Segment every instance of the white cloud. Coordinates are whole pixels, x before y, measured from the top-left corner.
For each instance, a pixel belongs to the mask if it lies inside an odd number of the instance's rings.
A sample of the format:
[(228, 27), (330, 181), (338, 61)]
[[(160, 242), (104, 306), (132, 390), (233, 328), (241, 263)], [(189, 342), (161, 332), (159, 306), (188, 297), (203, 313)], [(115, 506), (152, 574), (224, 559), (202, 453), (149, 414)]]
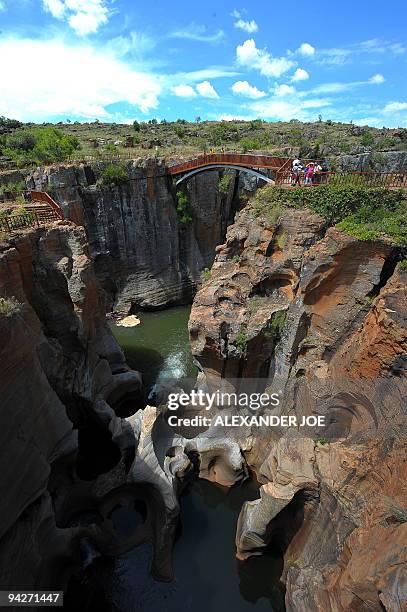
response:
[(196, 87), (197, 90), (200, 95), (206, 98), (214, 99), (218, 99), (219, 97), (218, 93), (216, 91), (212, 85), (209, 81), (204, 81), (202, 82), (197, 84)]
[(310, 44), (306, 42), (302, 43), (298, 49), (298, 53), (304, 56), (308, 56), (309, 57), (314, 55), (315, 53), (315, 48)]
[(262, 97), (266, 96), (266, 93), (260, 90), (256, 87), (251, 85), (246, 81), (237, 81), (232, 85), (231, 89), (233, 93), (237, 95), (241, 95), (253, 99), (258, 99)]
[(277, 120), (287, 121), (294, 118), (305, 121), (315, 119), (316, 112), (311, 109), (318, 109), (330, 105), (330, 101), (322, 99), (315, 99), (304, 102), (295, 96), (291, 99), (287, 100), (283, 100), (272, 98), (263, 101), (255, 102), (250, 105), (251, 110), (259, 117), (264, 118), (269, 118)]
[(275, 90), (275, 94), (280, 97), (293, 94), (296, 91), (294, 87), (289, 85), (284, 84), (278, 85)]
[[(2, 66), (2, 77), (7, 85), (3, 87), (0, 99), (0, 115), (12, 116), (18, 119), (36, 121), (52, 120), (57, 117), (67, 117), (87, 119), (102, 118), (109, 119), (110, 115), (106, 107), (117, 102), (126, 102), (142, 112), (146, 112), (158, 106), (158, 97), (162, 89), (162, 80), (153, 75), (134, 70), (108, 49), (98, 49), (86, 44), (70, 45), (58, 39), (49, 40), (0, 38), (0, 56), (9, 58)], [(33, 65), (47, 66), (47, 70), (27, 70), (27, 57)], [(16, 79), (15, 74), (24, 74), (24, 79)]]
[(234, 23), (234, 27), (242, 30), (248, 33), (253, 33), (258, 31), (258, 24), (254, 21), (256, 20), (246, 21), (240, 18)]
[(385, 82), (385, 79), (383, 75), (379, 73), (377, 74), (376, 74), (371, 77), (370, 76), (369, 82), (373, 84), (380, 84)]
[(70, 27), (80, 36), (97, 32), (100, 26), (108, 23), (108, 10), (105, 5), (103, 0), (42, 0), (44, 9), (52, 14), (52, 16), (58, 19), (66, 19)]
[(297, 68), (294, 74), (291, 79), (294, 83), (295, 82), (306, 80), (309, 78), (309, 74), (306, 70), (301, 68)]
[(197, 95), (194, 89), (189, 85), (184, 85), (183, 84), (172, 87), (171, 90), (174, 94), (175, 95), (179, 97), (190, 98), (194, 97)]
[(252, 39), (248, 39), (241, 45), (236, 48), (236, 52), (237, 62), (241, 65), (250, 68), (259, 70), (261, 74), (265, 76), (278, 78), (293, 67), (295, 63), (285, 57), (273, 58), (267, 50), (263, 49), (258, 49), (254, 40)]
[(5, 10), (6, 8), (5, 3), (1, 0), (0, 1), (0, 12)]
[(219, 30), (213, 34), (208, 34), (206, 26), (192, 23), (187, 26), (178, 30), (172, 32), (168, 34), (168, 37), (173, 38), (177, 38), (191, 40), (201, 42), (214, 43), (218, 43), (224, 38), (224, 34), (223, 30)]
[(387, 103), (383, 110), (387, 113), (399, 112), (400, 111), (407, 110), (407, 102), (395, 102)]

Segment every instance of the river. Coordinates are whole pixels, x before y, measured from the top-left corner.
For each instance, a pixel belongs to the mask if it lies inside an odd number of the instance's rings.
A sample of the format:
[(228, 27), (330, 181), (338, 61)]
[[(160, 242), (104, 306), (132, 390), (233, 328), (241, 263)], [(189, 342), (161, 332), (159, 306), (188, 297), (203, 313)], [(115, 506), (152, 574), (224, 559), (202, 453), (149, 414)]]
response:
[[(174, 546), (173, 564), (176, 581), (171, 583), (156, 583), (149, 574), (152, 548), (149, 544), (142, 545), (108, 562), (101, 561), (95, 579), (106, 592), (107, 599), (115, 602), (115, 609), (121, 612), (208, 612), (259, 612), (283, 610), (283, 593), (279, 581), (283, 561), (270, 553), (241, 562), (235, 559), (235, 535), (237, 519), (244, 501), (259, 498), (258, 487), (252, 479), (228, 489), (203, 480), (197, 480), (189, 484), (181, 498), (181, 510), (180, 531)], [(156, 312), (144, 312), (139, 315), (141, 324), (130, 329), (112, 324), (113, 332), (123, 349), (130, 366), (142, 372), (147, 386), (162, 378), (190, 379), (196, 375), (188, 340), (187, 324), (190, 307), (181, 307)], [(117, 515), (116, 520), (123, 520), (123, 529), (129, 529), (129, 517)]]

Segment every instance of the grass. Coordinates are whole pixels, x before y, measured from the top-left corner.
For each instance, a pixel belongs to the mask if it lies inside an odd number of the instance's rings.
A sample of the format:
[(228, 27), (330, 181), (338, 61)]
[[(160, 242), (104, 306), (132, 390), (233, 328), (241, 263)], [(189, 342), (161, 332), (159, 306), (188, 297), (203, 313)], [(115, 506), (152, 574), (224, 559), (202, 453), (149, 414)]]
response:
[[(202, 121), (188, 122), (182, 119), (170, 122), (165, 120), (158, 121), (138, 122), (134, 125), (96, 122), (87, 123), (71, 122), (68, 118), (65, 122), (58, 124), (58, 128), (64, 135), (76, 138), (72, 155), (78, 158), (87, 155), (105, 154), (102, 148), (113, 144), (118, 154), (129, 152), (136, 157), (140, 155), (147, 156), (155, 152), (157, 142), (159, 156), (187, 155), (208, 150), (213, 147), (231, 149), (241, 152), (250, 151), (263, 151), (280, 155), (286, 155), (286, 147), (294, 146), (299, 148), (298, 154), (303, 157), (316, 158), (321, 157), (322, 146), (325, 155), (329, 157), (331, 148), (335, 156), (339, 144), (342, 151), (350, 154), (359, 152), (362, 139), (367, 150), (377, 153), (381, 151), (405, 149), (404, 130), (369, 128), (358, 128), (354, 125), (324, 120), (304, 124), (298, 121), (282, 122), (269, 122), (261, 120), (245, 121)], [(33, 124), (25, 125), (15, 121), (0, 118), (0, 126), (3, 124), (14, 132), (37, 129)], [(130, 148), (125, 148), (126, 137), (136, 135), (141, 142)], [(380, 162), (380, 158), (372, 158), (372, 170)], [(54, 125), (46, 124), (39, 129), (55, 129)], [(95, 149), (99, 139), (105, 141)]]
[(21, 312), (22, 304), (13, 297), (7, 298), (0, 297), (0, 316), (7, 318), (11, 318)]
[(317, 436), (319, 437), (314, 438), (314, 442), (317, 444), (326, 445), (329, 441), (326, 437), (322, 436)]
[(248, 306), (250, 313), (254, 313), (257, 312), (260, 307), (262, 303), (262, 302), (261, 298), (257, 297), (253, 297), (249, 299), (249, 302)]
[(289, 190), (271, 186), (267, 186), (257, 191), (252, 210), (254, 217), (264, 217), (272, 226), (277, 223), (286, 208), (294, 208), (298, 209), (307, 208), (321, 215), (329, 225), (336, 225), (340, 229), (360, 240), (374, 240), (384, 236), (388, 238), (395, 244), (403, 247), (407, 246), (407, 202), (405, 194), (399, 190), (388, 190), (381, 188), (323, 185), (313, 189), (305, 187)]

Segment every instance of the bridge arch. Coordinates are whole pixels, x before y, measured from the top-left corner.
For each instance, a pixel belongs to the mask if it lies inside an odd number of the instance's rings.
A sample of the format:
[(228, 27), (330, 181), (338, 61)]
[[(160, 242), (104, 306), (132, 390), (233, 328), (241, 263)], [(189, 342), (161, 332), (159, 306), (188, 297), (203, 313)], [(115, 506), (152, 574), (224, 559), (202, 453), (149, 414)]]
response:
[(238, 171), (246, 172), (255, 177), (263, 180), (271, 184), (275, 184), (274, 180), (257, 170), (243, 166), (224, 163), (218, 163), (216, 164), (210, 164), (196, 168), (188, 172), (177, 179), (175, 184), (178, 185), (189, 178), (195, 175), (203, 172), (208, 170), (219, 169), (230, 169)]

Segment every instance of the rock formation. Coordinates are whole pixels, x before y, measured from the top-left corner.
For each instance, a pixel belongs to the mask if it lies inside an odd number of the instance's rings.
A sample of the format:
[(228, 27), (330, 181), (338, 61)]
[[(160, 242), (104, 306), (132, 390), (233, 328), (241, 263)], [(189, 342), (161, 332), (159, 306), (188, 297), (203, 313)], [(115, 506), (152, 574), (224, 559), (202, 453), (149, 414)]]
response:
[[(0, 581), (2, 588), (29, 588), (60, 585), (62, 567), (78, 561), (78, 539), (84, 534), (80, 527), (59, 529), (64, 520), (62, 513), (56, 516), (54, 508), (61, 503), (69, 482), (77, 479), (76, 471), (89, 469), (88, 461), (89, 449), (80, 444), (77, 458), (77, 429), (94, 420), (102, 429), (105, 418), (107, 451), (116, 449), (119, 458), (121, 448), (124, 458), (135, 449), (129, 447), (125, 432), (119, 433), (121, 422), (109, 405), (103, 417), (98, 413), (101, 401), (119, 402), (121, 394), (140, 392), (140, 376), (126, 367), (123, 355), (106, 324), (104, 298), (89, 258), (85, 231), (67, 222), (60, 223), (23, 233), (2, 242), (0, 248), (0, 296), (14, 308), (0, 313), (0, 355), (3, 366), (0, 381), (1, 413), (1, 451), (2, 491), (0, 545), (1, 568)], [(112, 467), (107, 456), (105, 471)]]
[(182, 223), (176, 209), (176, 191), (166, 167), (160, 159), (139, 160), (126, 164), (128, 180), (115, 187), (105, 187), (101, 178), (108, 164), (100, 162), (90, 165), (50, 167), (33, 172), (30, 184), (38, 188), (51, 191), (62, 207), (67, 218), (86, 227), (91, 257), (94, 263), (96, 274), (107, 294), (109, 310), (129, 312), (139, 307), (152, 308), (190, 302), (203, 269), (212, 266), (216, 246), (224, 240), (227, 226), (232, 221), (237, 205), (235, 178), (231, 182), (227, 193), (220, 193), (219, 186), (220, 172), (210, 172), (191, 178), (187, 184), (188, 205), (194, 220)]
[(262, 378), (264, 387), (283, 391), (280, 413), (297, 416), (321, 415), (326, 419), (326, 427), (281, 429), (253, 428), (250, 433), (251, 447), (243, 454), (262, 485), (259, 499), (244, 505), (238, 522), (236, 538), (237, 556), (241, 559), (260, 553), (267, 545), (284, 554), (287, 611), (341, 610), (403, 610), (407, 602), (406, 579), (407, 522), (406, 471), (406, 424), (407, 274), (397, 266), (397, 250), (386, 241), (361, 242), (333, 228), (327, 229), (322, 219), (306, 211), (287, 210), (275, 224), (253, 216), (249, 205), (228, 230), (226, 243), (218, 248), (211, 276), (196, 295), (189, 323), (192, 349), (207, 381)]

